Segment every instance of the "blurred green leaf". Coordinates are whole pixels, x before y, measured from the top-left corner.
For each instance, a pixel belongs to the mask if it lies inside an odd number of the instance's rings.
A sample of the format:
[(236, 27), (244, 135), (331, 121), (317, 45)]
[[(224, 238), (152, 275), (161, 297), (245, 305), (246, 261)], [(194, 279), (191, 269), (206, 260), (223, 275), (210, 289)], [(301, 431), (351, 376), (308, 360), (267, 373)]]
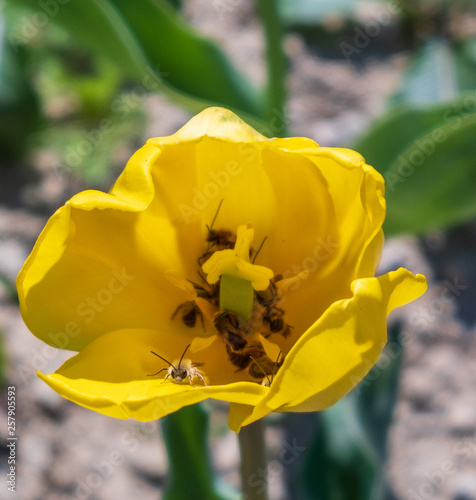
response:
[(307, 456), (303, 471), (303, 483), (305, 498), (311, 500), (368, 500), (372, 499), (379, 484), (379, 468), (374, 456), (360, 433), (355, 416), (355, 412), (348, 399), (344, 398), (340, 402), (320, 414), (322, 424), (318, 429)]
[(58, 152), (58, 175), (73, 175), (88, 182), (88, 184), (100, 184), (104, 182), (110, 172), (110, 168), (114, 163), (118, 153), (124, 154), (124, 148), (130, 148), (134, 150), (137, 146), (135, 141), (139, 140), (144, 131), (146, 119), (141, 99), (133, 94), (124, 93), (112, 101), (110, 113), (100, 119), (87, 121), (70, 121), (54, 125), (44, 130), (38, 138), (39, 145), (47, 149), (53, 149)]
[(384, 226), (385, 234), (410, 233), (420, 233), (439, 227), (451, 226), (468, 220), (476, 215), (476, 125), (476, 94), (468, 94), (448, 103), (425, 108), (402, 107), (388, 114), (353, 145), (365, 157), (367, 162), (383, 174), (386, 182), (387, 216)]
[(193, 31), (163, 0), (142, 0), (140, 10), (134, 3), (127, 0), (113, 0), (116, 6), (139, 42), (148, 58), (154, 66), (156, 71), (163, 79), (176, 88), (191, 95), (259, 115), (260, 111), (259, 96), (245, 78), (233, 67), (228, 59), (215, 43)]
[(168, 3), (176, 10), (180, 10), (182, 7), (183, 0), (167, 0)]
[[(21, 50), (15, 52), (4, 36), (0, 40), (0, 151), (3, 157), (9, 159), (22, 155), (25, 151), (29, 134), (39, 126), (40, 122), (38, 98), (30, 83), (26, 65), (26, 54)], [(0, 22), (0, 31), (2, 31), (1, 20)]]
[(230, 500), (230, 497), (217, 491), (208, 453), (209, 446), (208, 441), (208, 414), (198, 403), (184, 408), (163, 418), (161, 421), (163, 436), (168, 455), (170, 468), (169, 481), (163, 500), (188, 500), (192, 498), (203, 500)]
[(111, 113), (111, 104), (115, 96), (119, 93), (123, 80), (116, 65), (104, 58), (98, 56), (75, 45), (73, 41), (67, 37), (59, 41), (47, 39), (41, 48), (34, 51), (34, 64), (32, 69), (35, 73), (35, 84), (44, 102), (45, 113), (55, 119), (64, 120), (73, 116), (85, 121), (93, 121), (103, 118)]
[[(137, 4), (124, 0), (84, 0), (63, 5), (53, 2), (43, 9), (51, 20), (59, 24), (92, 50), (112, 59), (131, 77), (138, 81), (147, 91), (160, 92), (196, 113), (208, 105), (222, 105), (259, 117), (261, 113), (260, 96), (246, 79), (233, 66), (216, 44), (192, 30), (165, 0), (143, 0), (138, 8)], [(39, 7), (35, 0), (15, 0), (15, 4), (38, 11)], [(16, 39), (17, 43), (24, 34), (20, 26)]]
[(7, 276), (0, 272), (0, 284), (3, 285), (7, 293), (9, 298), (13, 303), (18, 304), (19, 304), (19, 300), (17, 291), (15, 283), (10, 280)]
[(460, 92), (473, 91), (476, 89), (476, 38), (474, 38), (453, 44), (453, 53), (454, 53), (457, 77)]

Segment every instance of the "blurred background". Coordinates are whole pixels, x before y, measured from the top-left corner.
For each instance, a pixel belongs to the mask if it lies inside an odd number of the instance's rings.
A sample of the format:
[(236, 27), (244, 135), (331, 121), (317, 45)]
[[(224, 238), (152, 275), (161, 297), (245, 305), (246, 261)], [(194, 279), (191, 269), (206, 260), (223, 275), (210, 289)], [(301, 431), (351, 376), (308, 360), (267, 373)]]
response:
[[(16, 385), (19, 447), (18, 492), (24, 499), (159, 499), (169, 476), (167, 455), (157, 424), (109, 419), (64, 400), (36, 378), (36, 370), (52, 372), (72, 354), (48, 347), (28, 332), (19, 315), (14, 280), (49, 216), (77, 191), (91, 188), (108, 190), (133, 152), (150, 137), (172, 134), (196, 112), (211, 104), (229, 107), (268, 136), (307, 136), (323, 146), (353, 147), (385, 176), (388, 202), (387, 239), (379, 274), (401, 266), (428, 276), (429, 290), (421, 299), (394, 312), (389, 321), (390, 341), (379, 363), (349, 397), (323, 414), (272, 415), (268, 420), (270, 496), (273, 500), (297, 499), (476, 500), (476, 4), (468, 0), (282, 0), (275, 2), (244, 0), (142, 0), (131, 4), (124, 0), (3, 0), (0, 23), (0, 347), (2, 468), (7, 464), (6, 386)], [(210, 403), (210, 461), (223, 490), (239, 488), (239, 454), (236, 436), (227, 429), (227, 406)]]

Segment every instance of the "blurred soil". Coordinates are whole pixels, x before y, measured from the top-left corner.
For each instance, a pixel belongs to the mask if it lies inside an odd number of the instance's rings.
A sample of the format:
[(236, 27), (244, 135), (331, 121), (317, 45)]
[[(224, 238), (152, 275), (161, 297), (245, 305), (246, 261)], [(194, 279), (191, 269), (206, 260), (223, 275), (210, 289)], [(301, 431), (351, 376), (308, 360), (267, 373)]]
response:
[[(435, 232), (422, 239), (403, 237), (387, 242), (380, 272), (403, 266), (426, 275), (430, 286), (424, 297), (394, 313), (390, 321), (402, 320), (404, 327), (404, 362), (399, 399), (390, 436), (389, 482), (397, 499), (476, 500), (476, 302), (475, 298), (476, 278), (476, 227), (474, 223), (446, 232)], [(55, 370), (71, 353), (50, 349), (28, 332), (6, 286), (0, 285), (0, 331), (4, 336), (8, 362), (6, 383), (17, 387), (17, 426), (21, 458), (18, 480), (19, 497), (32, 500), (89, 499), (155, 499), (167, 476), (166, 456), (157, 431), (157, 424), (114, 420), (84, 409), (59, 397), (35, 376), (37, 368), (47, 373)], [(404, 55), (372, 60), (357, 68), (343, 61), (324, 60), (312, 53), (298, 35), (292, 34), (286, 39), (286, 49), (291, 59), (289, 83), (289, 111), (292, 135), (306, 135), (327, 146), (345, 146), (382, 112), (386, 99), (397, 86), (406, 60)], [(74, 193), (88, 186), (55, 167), (54, 151), (36, 151), (29, 159), (29, 170), (2, 172), (0, 191), (0, 272), (13, 281), (49, 216)], [(258, 84), (264, 81), (262, 65), (263, 39), (250, 2), (214, 2), (195, 0), (186, 2), (186, 14), (199, 29), (220, 42), (237, 64)], [(237, 436), (226, 431), (226, 407), (214, 406), (214, 434), (213, 458), (222, 479), (235, 487), (239, 484)], [(171, 134), (187, 120), (188, 114), (156, 96), (150, 96), (145, 103), (151, 119), (146, 136), (158, 136)], [(278, 448), (283, 432), (280, 418), (269, 431), (271, 459)], [(273, 477), (271, 491), (273, 500), (289, 499), (283, 477)], [(2, 442), (6, 437), (6, 425), (2, 424), (0, 430)]]

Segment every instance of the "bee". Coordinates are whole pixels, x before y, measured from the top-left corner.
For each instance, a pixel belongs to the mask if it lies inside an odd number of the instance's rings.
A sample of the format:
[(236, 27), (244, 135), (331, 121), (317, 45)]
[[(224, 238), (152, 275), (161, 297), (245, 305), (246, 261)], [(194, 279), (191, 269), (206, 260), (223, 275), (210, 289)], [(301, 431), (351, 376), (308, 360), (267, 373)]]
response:
[(276, 275), (270, 282), (268, 287), (264, 290), (255, 292), (256, 296), (256, 300), (265, 308), (272, 308), (276, 306), (280, 299), (278, 289), (275, 283), (283, 279), (282, 275)]
[(276, 275), (270, 283), (267, 289), (255, 292), (256, 301), (264, 308), (261, 319), (263, 323), (267, 325), (269, 332), (268, 336), (272, 334), (281, 334), (286, 338), (290, 335), (292, 327), (285, 322), (284, 317), (284, 310), (276, 306), (280, 300), (279, 292), (275, 282), (282, 280), (282, 275)]
[(155, 355), (167, 363), (168, 363), (169, 367), (160, 370), (154, 374), (148, 374), (148, 376), (155, 376), (163, 371), (167, 370), (168, 372), (164, 379), (164, 383), (170, 376), (175, 383), (182, 383), (184, 379), (189, 378), (191, 385), (194, 378), (197, 377), (202, 381), (204, 385), (207, 385), (204, 375), (201, 372), (197, 367), (205, 365), (202, 363), (192, 363), (190, 359), (184, 359), (184, 356), (191, 344), (189, 344), (185, 349), (179, 361), (175, 360), (174, 363), (171, 363), (161, 356), (153, 351), (150, 352)]
[(248, 367), (251, 361), (250, 356), (244, 353), (244, 351), (240, 352), (236, 352), (232, 350), (228, 344), (225, 344), (226, 349), (228, 354), (229, 361), (236, 367), (237, 367), (237, 371), (241, 371)]
[(182, 320), (185, 326), (192, 328), (196, 326), (197, 317), (199, 317), (202, 323), (203, 329), (205, 326), (202, 312), (200, 310), (195, 301), (188, 301), (179, 305), (172, 315), (171, 318), (173, 321), (177, 315), (179, 311), (182, 311)]
[(199, 257), (198, 262), (201, 267), (210, 257), (215, 251), (230, 249), (234, 248), (236, 241), (236, 234), (232, 231), (228, 229), (214, 229), (214, 225), (223, 202), (223, 200), (221, 200), (218, 206), (217, 210), (210, 226), (206, 225), (208, 232), (206, 240), (207, 244), (207, 250)]
[(252, 361), (253, 357), (260, 358), (266, 355), (260, 342), (256, 342), (252, 344), (247, 344), (245, 348), (238, 352), (234, 351), (226, 343), (226, 348), (228, 353), (229, 359), (232, 364), (237, 367), (237, 371), (240, 371), (248, 367)]
[(236, 241), (236, 236), (231, 230), (225, 229), (221, 229), (217, 230), (211, 229), (207, 227), (209, 233), (206, 240), (212, 246), (218, 250), (229, 249), (233, 249)]
[(265, 310), (263, 317), (263, 321), (268, 327), (270, 334), (281, 334), (285, 339), (290, 335), (292, 327), (284, 321), (284, 311), (279, 308), (275, 307)]
[(234, 248), (236, 240), (236, 235), (231, 230), (225, 229), (219, 229), (217, 230), (213, 229), (216, 220), (222, 205), (223, 201), (222, 199), (218, 206), (217, 210), (210, 226), (206, 226), (208, 233), (206, 240), (209, 245), (214, 247), (219, 250), (226, 249)]
[[(184, 325), (190, 328), (195, 327), (198, 317), (200, 320), (205, 331), (205, 325), (203, 315), (195, 300), (189, 300), (179, 305), (171, 316), (171, 320), (174, 320), (178, 313), (181, 311), (181, 317)], [(198, 297), (203, 298), (213, 303), (217, 294), (214, 292), (211, 293), (200, 285), (191, 282), (194, 288)]]
[[(252, 357), (253, 364), (250, 366), (249, 371), (250, 374), (253, 378), (262, 379), (262, 385), (270, 387), (275, 375), (284, 362), (282, 358), (282, 352), (280, 352), (274, 364), (271, 359), (265, 355), (265, 357), (259, 358), (259, 360)], [(272, 368), (270, 367), (270, 363), (272, 363)]]
[(249, 332), (247, 325), (243, 321), (230, 311), (219, 311), (214, 315), (213, 320), (214, 327), (223, 339), (228, 348), (235, 352), (243, 350), (248, 344), (246, 337)]

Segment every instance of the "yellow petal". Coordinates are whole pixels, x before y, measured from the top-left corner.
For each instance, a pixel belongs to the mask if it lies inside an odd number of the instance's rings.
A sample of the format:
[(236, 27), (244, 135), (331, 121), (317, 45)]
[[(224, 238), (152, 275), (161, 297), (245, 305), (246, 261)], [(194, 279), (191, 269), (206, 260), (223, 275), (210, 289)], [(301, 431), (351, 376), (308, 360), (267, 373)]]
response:
[[(118, 418), (134, 418), (144, 421), (157, 419), (183, 407), (209, 398), (232, 402), (247, 403), (257, 403), (263, 396), (266, 390), (256, 383), (244, 382), (206, 386), (183, 383), (178, 384), (169, 380), (164, 382), (166, 372), (154, 377), (147, 376), (168, 365), (149, 352), (154, 351), (170, 361), (180, 357), (188, 339), (176, 335), (170, 336), (160, 335), (155, 331), (136, 331), (126, 330), (118, 332), (112, 332), (97, 339), (65, 363), (53, 375), (38, 374), (42, 379), (62, 396), (76, 403), (104, 414)], [(202, 353), (189, 354), (193, 362), (201, 362), (205, 359)], [(200, 369), (208, 377), (207, 362)]]
[(273, 269), (274, 273), (290, 278), (307, 270), (308, 276), (292, 286), (283, 305), (288, 322), (293, 326), (290, 340), (295, 341), (335, 301), (351, 295), (350, 284), (356, 278), (372, 276), (380, 255), (383, 234), (381, 228), (385, 214), (385, 201), (383, 195), (383, 179), (375, 170), (366, 165), (362, 157), (353, 151), (334, 148), (293, 148), (293, 139), (289, 139), (285, 150), (280, 148), (263, 151), (263, 166), (271, 179), (276, 196), (280, 201), (277, 216), (279, 223), (267, 242), (271, 253), (265, 256), (270, 260), (263, 260), (259, 256), (258, 261)]
[(245, 415), (244, 419), (240, 421), (237, 416), (230, 415), (230, 422), (234, 423), (235, 430), (260, 418), (272, 411), (315, 411), (322, 410), (332, 405), (353, 388), (365, 375), (376, 362), (386, 342), (386, 315), (394, 308), (413, 300), (422, 294), (426, 288), (426, 279), (421, 275), (414, 276), (404, 268), (377, 278), (365, 278), (354, 281), (352, 285), (353, 294), (352, 298), (335, 302), (325, 313), (300, 339), (287, 355), (264, 399), (256, 406), (251, 414), (245, 409), (238, 409), (239, 415)]
[[(174, 226), (162, 201), (156, 197), (152, 199), (153, 191), (150, 175), (145, 172), (155, 160), (157, 151), (149, 146), (134, 155), (110, 194), (88, 191), (75, 196), (50, 219), (18, 276), (17, 283), (22, 314), (27, 325), (33, 333), (46, 342), (57, 347), (79, 350), (97, 337), (113, 330), (131, 327), (142, 328), (166, 328), (170, 326), (170, 317), (178, 305), (184, 301), (183, 293), (166, 279), (165, 272), (170, 269), (183, 270), (183, 264)], [(177, 320), (176, 330), (187, 328)]]
[(166, 144), (171, 144), (181, 142), (193, 141), (202, 137), (207, 137), (229, 141), (236, 142), (268, 141), (269, 139), (259, 133), (232, 112), (224, 108), (216, 107), (212, 107), (206, 109), (192, 118), (180, 129), (176, 133), (169, 137), (149, 139), (149, 143), (160, 146)]

